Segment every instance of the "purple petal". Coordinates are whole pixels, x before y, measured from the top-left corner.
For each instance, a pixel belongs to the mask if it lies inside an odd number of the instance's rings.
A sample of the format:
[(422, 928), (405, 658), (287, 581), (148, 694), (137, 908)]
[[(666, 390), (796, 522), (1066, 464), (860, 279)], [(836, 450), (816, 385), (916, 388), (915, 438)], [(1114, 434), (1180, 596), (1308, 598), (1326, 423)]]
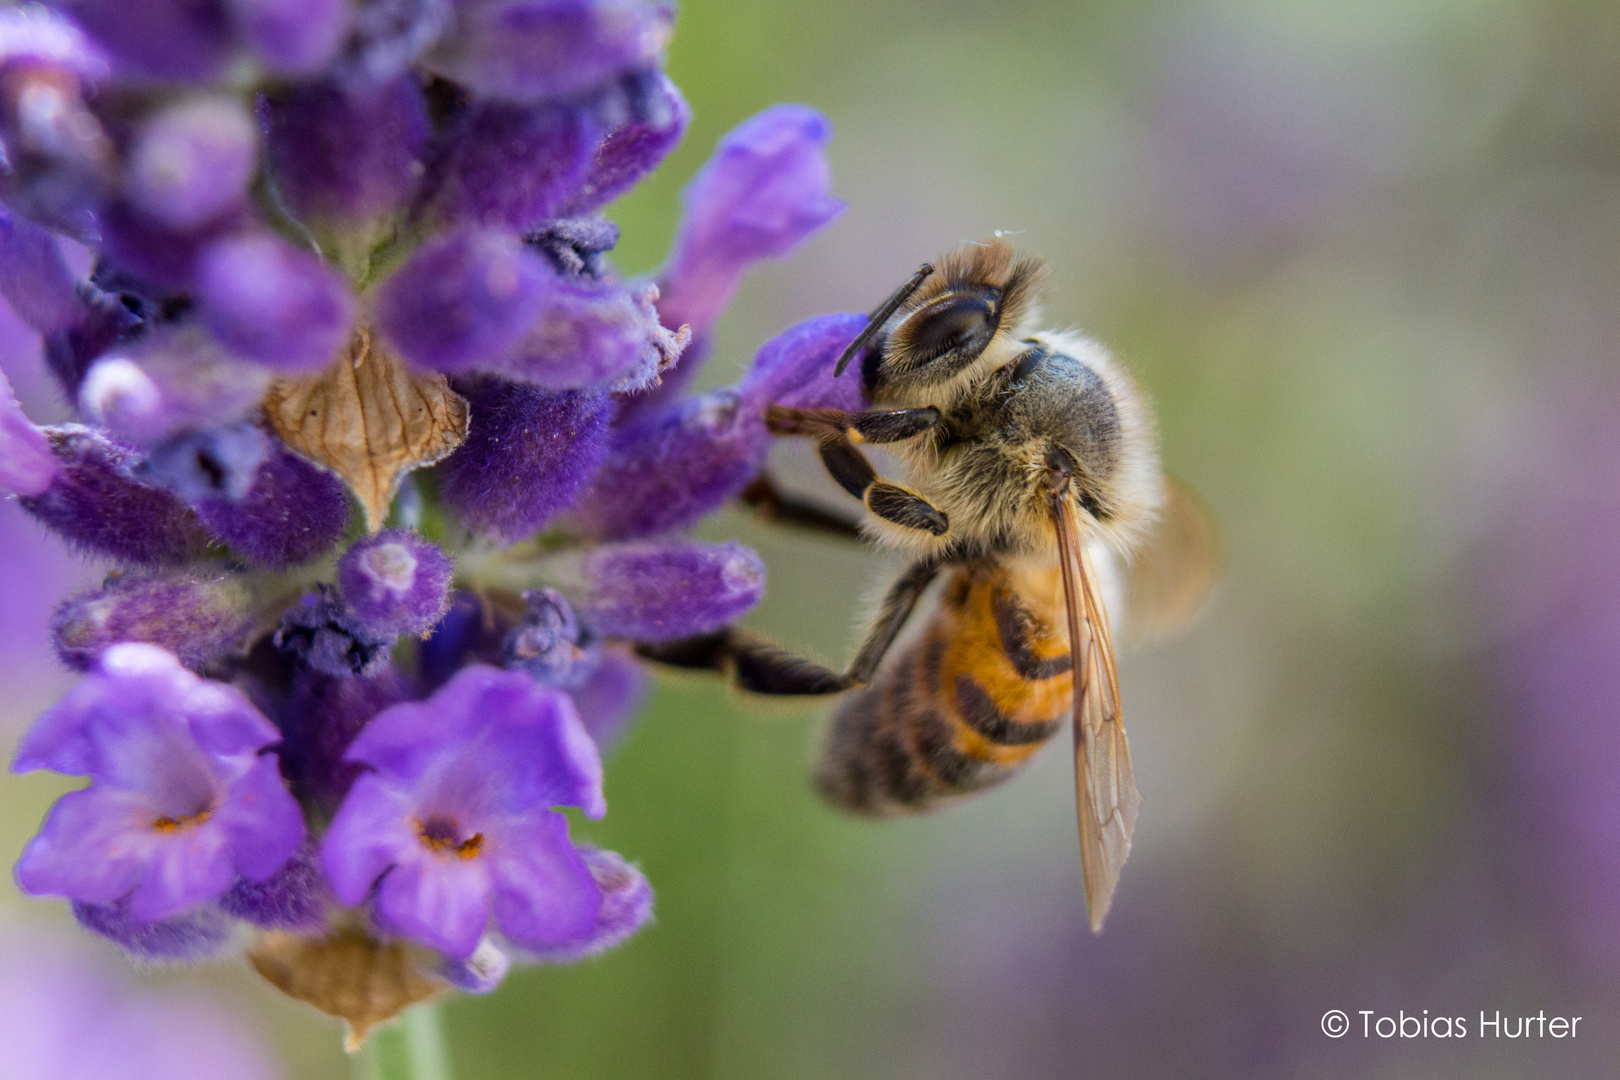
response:
[(197, 502), (196, 513), (216, 537), (254, 562), (277, 568), (306, 562), (330, 550), (344, 534), (351, 514), (347, 494), (338, 479), (279, 447), (260, 468), (244, 499), (234, 502), (226, 498), (211, 498)]
[(53, 895), (106, 904), (125, 896), (138, 881), (156, 834), (150, 830), (151, 803), (138, 793), (95, 787), (63, 795), (49, 811), (38, 834), (26, 844), (13, 872), (20, 890), (31, 895)]
[(108, 263), (142, 285), (149, 295), (158, 296), (184, 294), (194, 287), (195, 267), (200, 254), (209, 246), (226, 236), (245, 231), (256, 231), (263, 228), (245, 208), (232, 210), (194, 230), (186, 231), (175, 230), (142, 213), (126, 202), (120, 201), (103, 208), (96, 217), (101, 229), (102, 251)]
[(521, 946), (538, 947), (576, 941), (593, 933), (603, 897), (583, 858), (569, 838), (567, 819), (550, 811), (501, 836), (488, 857), (493, 885), (493, 916), (503, 934)]
[(436, 972), (458, 989), (470, 994), (487, 994), (498, 988), (509, 970), (510, 961), (506, 954), (485, 937), (479, 944), (473, 954), (465, 958), (444, 958)]
[(102, 357), (91, 366), (79, 390), (80, 411), (115, 437), (142, 447), (153, 447), (183, 431), (215, 428), (256, 417), (271, 375), (260, 366), (234, 359), (206, 334), (192, 326), (164, 326), (142, 336), (122, 352)]
[(237, 354), (283, 371), (305, 371), (328, 367), (351, 335), (355, 304), (344, 277), (313, 256), (269, 235), (222, 240), (203, 252), (197, 267), (197, 294), (205, 324), (215, 337)]
[(231, 850), (225, 831), (213, 822), (206, 822), (165, 835), (158, 835), (150, 846), (140, 880), (130, 898), (130, 915), (137, 920), (154, 921), (169, 918), (223, 894), (235, 879)]
[(287, 207), (302, 220), (340, 224), (364, 222), (402, 209), (416, 188), (423, 169), (422, 157), (430, 126), (421, 92), (414, 78), (402, 77), (383, 84), (345, 87), (324, 83), (298, 85), (268, 96), (264, 109), (268, 162), (278, 190)]
[(536, 947), (537, 943), (524, 942), (526, 958), (557, 963), (573, 962), (617, 946), (632, 936), (652, 919), (653, 893), (644, 875), (615, 852), (584, 848), (580, 850), (602, 898), (595, 923), (588, 935), (572, 941), (563, 941), (551, 947)]
[(351, 612), (372, 631), (380, 635), (421, 634), (432, 628), (444, 614), (448, 604), (448, 589), (454, 562), (440, 548), (406, 530), (386, 530), (355, 542), (337, 563), (337, 583)]
[(227, 15), (216, 0), (145, 0), (139, 4), (121, 0), (54, 0), (53, 6), (68, 8), (73, 18), (112, 58), (123, 74), (154, 79), (196, 83), (209, 82), (221, 73), (229, 57), (231, 43)]
[(284, 76), (309, 75), (321, 70), (336, 56), (348, 29), (350, 5), (344, 0), (228, 0), (230, 11), (241, 36), (271, 71)]
[(238, 102), (219, 98), (194, 98), (166, 108), (145, 121), (137, 137), (126, 169), (125, 190), (133, 206), (160, 225), (179, 231), (195, 230), (242, 203), (255, 170), (257, 135), (252, 117)]
[(552, 391), (487, 375), (459, 377), (452, 385), (469, 402), (471, 413), (468, 438), (454, 454), (436, 468), (441, 496), (466, 528), (513, 543), (536, 532), (576, 500), (605, 455), (613, 399), (601, 391)]
[(461, 223), (520, 232), (559, 215), (575, 199), (585, 179), (599, 135), (588, 111), (581, 107), (557, 105), (528, 108), (485, 102), (473, 106), (459, 118), (432, 170), (434, 192), (431, 202), (435, 214), (451, 225)]
[(322, 840), (320, 862), (335, 895), (342, 902), (356, 906), (367, 898), (375, 882), (401, 858), (414, 857), (420, 845), (411, 822), (412, 808), (405, 796), (376, 775), (359, 775), (349, 790)]
[(139, 920), (130, 914), (131, 898), (127, 896), (110, 904), (97, 904), (76, 900), (71, 904), (74, 917), (81, 926), (115, 943), (137, 961), (178, 961), (195, 962), (215, 956), (230, 941), (231, 925), (218, 909), (210, 906), (197, 907), (177, 917), (155, 921)]
[(377, 911), (386, 927), (457, 959), (471, 956), (477, 948), (491, 914), (490, 868), (486, 859), (424, 854), (410, 862), (397, 864), (381, 881), (377, 899)]
[(309, 933), (319, 932), (327, 926), (327, 909), (336, 900), (319, 868), (317, 851), (312, 840), (307, 837), (298, 852), (270, 876), (260, 881), (238, 880), (219, 901), (219, 910), (259, 927)]
[(766, 567), (756, 554), (739, 544), (649, 543), (602, 545), (587, 557), (583, 571), (590, 593), (580, 609), (584, 619), (597, 633), (640, 641), (668, 640), (711, 632), (727, 625), (757, 605), (764, 593)]
[(260, 755), (249, 771), (232, 784), (215, 818), (228, 840), (236, 872), (251, 881), (264, 880), (284, 866), (297, 852), (305, 836), (305, 823), (301, 809), (289, 793), (279, 771), (275, 754)]
[(420, 367), (456, 372), (472, 367), (497, 368), (522, 339), (537, 314), (549, 268), (513, 236), (487, 231), (464, 231), (423, 244), (400, 269), (378, 287), (376, 301), (377, 326), (406, 359)]
[(4, 373), (0, 371), (0, 490), (23, 496), (39, 496), (50, 488), (60, 471), (60, 466), (44, 433), (29, 422), (21, 408)]
[(19, 317), (38, 333), (49, 334), (64, 330), (78, 323), (83, 316), (84, 306), (78, 295), (76, 279), (62, 255), (54, 236), (37, 225), (0, 208), (0, 291)]
[(613, 447), (576, 511), (581, 526), (607, 539), (626, 539), (669, 531), (691, 525), (740, 493), (763, 467), (771, 438), (758, 411), (744, 407), (743, 400), (735, 390), (721, 389), (656, 413), (614, 433)]
[(816, 111), (802, 105), (777, 105), (744, 122), (723, 138), (716, 153), (685, 190), (685, 213), (668, 266), (661, 277), (661, 309), (667, 326), (690, 325), (695, 336), (706, 336), (731, 298), (743, 275), (759, 260), (783, 256), (842, 212), (845, 204), (829, 195), (830, 173), (823, 151), (831, 135), (831, 124)]
[(603, 649), (600, 659), (588, 677), (580, 685), (568, 688), (582, 722), (603, 755), (607, 754), (622, 736), (628, 724), (645, 697), (648, 679), (641, 664), (620, 649)]
[(69, 72), (81, 81), (94, 83), (105, 78), (109, 69), (106, 58), (73, 23), (54, 12), (30, 5), (26, 7), (9, 7), (0, 11), (0, 71), (16, 66), (55, 68)]
[(587, 214), (604, 206), (628, 191), (653, 171), (680, 142), (690, 122), (691, 111), (675, 84), (661, 72), (652, 72), (638, 95), (630, 116), (624, 124), (609, 132), (597, 146), (582, 185), (565, 212), (567, 216)]
[(427, 57), (428, 67), (468, 87), (480, 97), (530, 102), (576, 94), (594, 87), (623, 72), (647, 67), (656, 60), (671, 37), (674, 5), (633, 0), (459, 0), (455, 28)]
[(73, 425), (45, 430), (61, 470), (44, 493), (19, 498), (21, 507), (78, 549), (130, 563), (149, 565), (181, 563), (196, 557), (209, 545), (209, 538), (195, 514), (167, 490), (136, 481), (131, 470), (137, 460), (131, 451), (85, 428)]
[(867, 408), (858, 364), (835, 379), (836, 359), (868, 322), (868, 316), (854, 312), (814, 316), (778, 334), (758, 351), (752, 366), (738, 386), (747, 408), (757, 412), (772, 404), (803, 408), (825, 407), (854, 412)]
[[(551, 389), (571, 389), (618, 382), (628, 376), (652, 352), (653, 376), (661, 367), (657, 344), (665, 333), (651, 302), (625, 289), (581, 279), (575, 283), (557, 279), (550, 282), (537, 317), (517, 351), (501, 365), (502, 372)], [(673, 345), (675, 358), (686, 342)], [(644, 374), (634, 380), (641, 384), (649, 380)]]
[(50, 625), (58, 654), (69, 667), (87, 671), (106, 648), (122, 642), (147, 642), (175, 654), (186, 667), (196, 670), (239, 647), (257, 622), (248, 608), (246, 591), (230, 577), (153, 577), (128, 574), (111, 580), (102, 587), (65, 601), (54, 612)]
[(344, 761), (344, 754), (359, 731), (380, 711), (407, 698), (411, 689), (397, 671), (389, 667), (375, 677), (334, 677), (306, 671), (298, 673), (279, 719), (285, 736), (279, 753), (282, 770), (300, 801), (322, 818), (332, 817), (362, 767), (356, 763)]

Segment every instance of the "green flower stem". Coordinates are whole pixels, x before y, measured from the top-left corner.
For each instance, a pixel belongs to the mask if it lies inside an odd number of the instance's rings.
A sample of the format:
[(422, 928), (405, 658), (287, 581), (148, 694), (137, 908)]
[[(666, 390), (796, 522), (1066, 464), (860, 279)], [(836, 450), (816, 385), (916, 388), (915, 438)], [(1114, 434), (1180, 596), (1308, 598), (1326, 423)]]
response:
[(375, 1030), (356, 1059), (356, 1080), (453, 1080), (447, 1046), (437, 1003), (427, 1003), (407, 1010), (397, 1023)]

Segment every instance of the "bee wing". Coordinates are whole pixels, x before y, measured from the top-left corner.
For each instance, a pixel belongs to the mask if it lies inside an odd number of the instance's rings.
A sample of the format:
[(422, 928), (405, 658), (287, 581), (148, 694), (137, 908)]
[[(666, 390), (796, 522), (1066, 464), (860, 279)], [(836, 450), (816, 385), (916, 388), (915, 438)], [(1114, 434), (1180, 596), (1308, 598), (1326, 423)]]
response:
[(1093, 931), (1101, 929), (1131, 845), (1140, 799), (1134, 780), (1127, 738), (1122, 725), (1117, 674), (1108, 615), (1096, 588), (1096, 576), (1079, 534), (1075, 506), (1066, 495), (1053, 501), (1074, 671), (1074, 731), (1079, 832), (1088, 912)]
[(1219, 537), (1206, 503), (1183, 482), (1166, 476), (1166, 500), (1154, 529), (1127, 569), (1125, 634), (1132, 641), (1149, 641), (1172, 634), (1189, 622), (1209, 597), (1222, 562)]

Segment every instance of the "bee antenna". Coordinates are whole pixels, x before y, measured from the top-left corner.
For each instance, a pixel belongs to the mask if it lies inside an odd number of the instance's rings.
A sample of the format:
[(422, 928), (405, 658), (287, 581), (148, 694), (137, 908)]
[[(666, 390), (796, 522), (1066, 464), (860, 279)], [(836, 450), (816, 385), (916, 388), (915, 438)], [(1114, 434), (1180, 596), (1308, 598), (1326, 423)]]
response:
[(933, 264), (925, 263), (872, 314), (867, 325), (847, 347), (840, 356), (835, 367), (834, 376), (839, 376), (845, 371), (853, 357), (866, 346), (899, 307), (911, 297), (934, 271)]

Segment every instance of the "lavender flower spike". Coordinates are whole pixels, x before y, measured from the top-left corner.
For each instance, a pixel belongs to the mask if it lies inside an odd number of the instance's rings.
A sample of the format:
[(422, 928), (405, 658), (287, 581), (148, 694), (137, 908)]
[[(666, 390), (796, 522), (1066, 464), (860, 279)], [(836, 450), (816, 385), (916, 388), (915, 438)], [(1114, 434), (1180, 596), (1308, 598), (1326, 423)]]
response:
[(710, 632), (723, 627), (756, 606), (764, 594), (765, 566), (755, 553), (736, 543), (716, 545), (687, 542), (604, 545), (587, 557), (583, 571), (590, 591), (580, 610), (586, 622), (599, 633), (641, 641), (667, 640)]
[(534, 949), (587, 940), (594, 933), (604, 897), (582, 854), (569, 839), (567, 820), (552, 807), (573, 804), (595, 818), (605, 813), (599, 756), (565, 692), (537, 685), (525, 674), (476, 665), (463, 669), (427, 702), (398, 704), (378, 714), (354, 741), (345, 757), (373, 768), (355, 781), (324, 838), (321, 862), (339, 900), (356, 905), (375, 893), (376, 913), (385, 928), (458, 959), (473, 955), (491, 919), (507, 938)]
[(825, 116), (805, 106), (784, 104), (772, 107), (741, 124), (723, 138), (715, 154), (684, 193), (685, 213), (668, 265), (661, 276), (661, 311), (667, 326), (690, 325), (696, 337), (706, 334), (727, 304), (745, 272), (759, 260), (782, 256), (842, 213), (845, 203), (829, 195), (830, 174), (823, 150), (833, 131)]
[(337, 582), (351, 614), (378, 636), (426, 633), (440, 620), (448, 605), (448, 590), (453, 567), (452, 560), (438, 547), (406, 530), (386, 530), (355, 542), (337, 563)]
[(25, 734), (12, 767), (17, 773), (43, 768), (92, 778), (91, 787), (61, 797), (24, 851), (14, 873), (24, 892), (62, 896), (102, 905), (129, 896), (129, 915), (140, 921), (163, 920), (224, 894), (238, 877), (268, 878), (296, 852), (305, 832), (302, 814), (281, 780), (274, 755), (263, 754), (281, 735), (236, 688), (197, 678), (165, 650), (146, 644), (122, 644), (106, 650), (94, 671)]

